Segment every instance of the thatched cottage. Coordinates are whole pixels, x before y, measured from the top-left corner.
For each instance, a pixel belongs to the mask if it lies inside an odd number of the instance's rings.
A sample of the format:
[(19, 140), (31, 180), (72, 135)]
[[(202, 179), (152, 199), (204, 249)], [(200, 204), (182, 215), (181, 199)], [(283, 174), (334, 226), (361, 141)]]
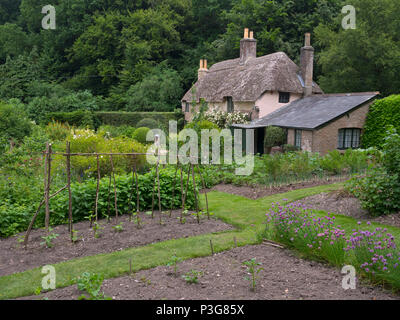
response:
[(324, 95), (319, 85), (313, 81), (314, 55), (314, 49), (311, 45), (310, 34), (305, 34), (305, 46), (301, 49), (300, 66), (296, 65), (284, 52), (278, 52), (257, 58), (257, 41), (249, 30), (245, 28), (244, 37), (240, 43), (240, 58), (216, 63), (208, 70), (206, 60), (201, 60), (198, 72), (198, 80), (182, 99), (182, 105), (186, 121), (190, 121), (192, 117), (192, 103), (196, 103), (195, 110), (201, 99), (205, 100), (209, 107), (229, 112), (238, 111), (248, 113), (253, 122), (247, 125), (234, 125), (234, 128), (249, 129), (255, 129), (255, 153), (264, 154), (264, 135), (266, 126), (278, 126), (287, 129), (287, 143), (298, 147), (306, 151), (319, 152), (323, 154), (334, 149), (344, 150), (348, 148), (358, 148), (360, 144), (360, 139), (369, 107), (377, 96), (379, 92), (338, 94)]

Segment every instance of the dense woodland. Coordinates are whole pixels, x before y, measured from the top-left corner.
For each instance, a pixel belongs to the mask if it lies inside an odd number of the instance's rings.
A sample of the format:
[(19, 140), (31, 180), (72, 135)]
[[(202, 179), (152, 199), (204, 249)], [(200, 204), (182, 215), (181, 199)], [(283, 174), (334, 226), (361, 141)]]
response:
[(50, 2), (56, 9), (56, 30), (43, 30), (41, 24), (44, 16), (41, 12), (42, 7), (49, 4), (48, 0), (0, 0), (0, 99), (15, 104), (25, 104), (32, 119), (37, 120), (41, 114), (52, 111), (99, 110), (152, 111), (170, 111), (179, 106), (179, 100), (196, 79), (199, 60), (207, 57), (209, 65), (222, 60), (239, 57), (239, 42), (242, 37), (244, 26), (253, 29), (258, 42), (258, 54), (263, 55), (279, 51), (285, 51), (295, 62), (299, 62), (299, 54), (305, 32), (311, 32), (316, 54), (315, 77), (325, 92), (381, 91), (384, 96), (398, 92), (400, 79), (400, 0), (355, 0), (351, 2), (357, 9), (357, 29), (345, 31), (340, 24), (345, 15), (340, 11), (345, 3), (341, 0), (190, 0), (54, 0)]

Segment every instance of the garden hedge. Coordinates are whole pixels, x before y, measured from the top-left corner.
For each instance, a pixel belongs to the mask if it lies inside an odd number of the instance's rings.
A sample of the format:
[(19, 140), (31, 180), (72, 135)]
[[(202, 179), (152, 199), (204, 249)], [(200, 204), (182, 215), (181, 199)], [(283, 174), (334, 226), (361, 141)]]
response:
[(151, 119), (162, 125), (166, 130), (169, 126), (169, 121), (174, 120), (178, 121), (178, 124), (182, 123), (182, 120), (184, 116), (180, 110), (173, 112), (99, 112), (79, 111), (67, 113), (65, 112), (58, 112), (48, 113), (42, 122), (42, 123), (46, 125), (54, 120), (63, 123), (68, 122), (71, 126), (83, 127), (90, 126), (88, 127), (96, 129), (103, 125), (109, 125), (118, 127), (121, 126), (129, 126), (136, 127), (139, 122), (145, 119)]
[(393, 95), (386, 98), (376, 101), (371, 107), (366, 120), (365, 129), (362, 138), (362, 147), (364, 148), (375, 147), (382, 148), (386, 135), (388, 129), (391, 125), (400, 133), (400, 95)]

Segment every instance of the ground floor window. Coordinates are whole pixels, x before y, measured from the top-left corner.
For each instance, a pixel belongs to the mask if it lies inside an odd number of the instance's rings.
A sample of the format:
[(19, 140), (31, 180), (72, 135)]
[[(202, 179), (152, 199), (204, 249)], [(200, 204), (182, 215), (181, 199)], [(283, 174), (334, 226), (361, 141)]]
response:
[(295, 146), (299, 148), (300, 150), (302, 146), (302, 130), (295, 130)]
[(339, 130), (338, 141), (338, 149), (343, 149), (341, 150), (347, 149), (351, 149), (349, 148), (356, 149), (360, 147), (360, 145), (361, 129), (353, 128), (349, 128), (347, 129), (341, 129)]
[(228, 113), (233, 113), (234, 111), (234, 107), (233, 98), (231, 97), (227, 97), (227, 109)]

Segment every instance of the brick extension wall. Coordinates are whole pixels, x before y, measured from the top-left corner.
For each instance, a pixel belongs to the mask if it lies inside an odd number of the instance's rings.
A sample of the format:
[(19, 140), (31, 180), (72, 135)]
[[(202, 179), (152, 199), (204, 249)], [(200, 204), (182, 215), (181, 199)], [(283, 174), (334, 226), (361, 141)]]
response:
[[(324, 126), (317, 130), (302, 130), (302, 150), (307, 151), (318, 152), (324, 155), (330, 151), (338, 149), (338, 135), (340, 129), (349, 128), (356, 128), (363, 129), (370, 106), (373, 102), (369, 102), (336, 120)], [(295, 129), (288, 129), (288, 144), (294, 145), (295, 133)]]

